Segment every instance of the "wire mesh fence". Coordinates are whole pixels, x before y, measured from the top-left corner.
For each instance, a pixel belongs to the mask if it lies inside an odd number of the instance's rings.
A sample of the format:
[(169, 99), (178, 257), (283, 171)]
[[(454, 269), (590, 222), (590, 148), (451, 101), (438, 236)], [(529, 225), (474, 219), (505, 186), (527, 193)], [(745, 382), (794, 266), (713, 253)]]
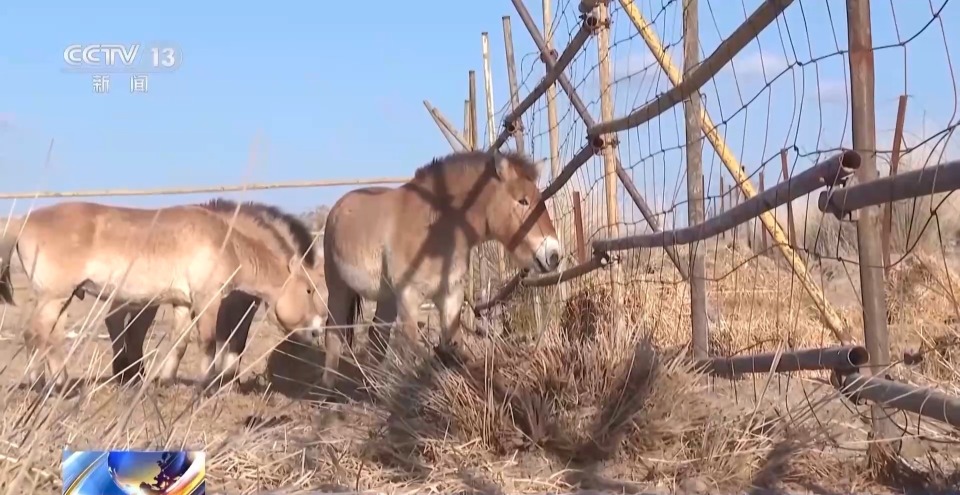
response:
[[(685, 349), (716, 365), (721, 358), (779, 352), (832, 352), (852, 343), (870, 355), (870, 361), (843, 373), (824, 363), (816, 365), (831, 372), (832, 390), (850, 400), (850, 384), (872, 374), (887, 378), (864, 395), (874, 406), (858, 409), (836, 396), (837, 408), (858, 412), (872, 424), (874, 438), (884, 438), (902, 452), (904, 441), (929, 446), (958, 440), (942, 423), (957, 425), (956, 322), (955, 272), (958, 266), (955, 191), (960, 185), (951, 173), (958, 149), (952, 138), (957, 124), (956, 73), (951, 60), (958, 40), (948, 34), (950, 1), (868, 6), (855, 0), (842, 4), (814, 0), (745, 2), (733, 6), (712, 1), (621, 0), (614, 2), (570, 2), (557, 11), (555, 49), (524, 67), (523, 99), (543, 81), (584, 28), (592, 33), (555, 81), (559, 92), (550, 121), (550, 97), (542, 96), (519, 117), (523, 134), (505, 143), (544, 160), (559, 156), (544, 182), (554, 223), (566, 249), (564, 276), (539, 276), (496, 271), (496, 265), (484, 260), (474, 310), (501, 338), (542, 342), (545, 332), (594, 336), (615, 327), (669, 349)], [(775, 378), (779, 386), (810, 393), (809, 373)], [(700, 177), (702, 219), (691, 213), (691, 179)], [(691, 283), (691, 253), (703, 257), (703, 290)], [(492, 134), (510, 135), (512, 116), (505, 108)], [(820, 421), (832, 409), (806, 404), (810, 416)], [(892, 399), (895, 389), (918, 398), (912, 405)], [(870, 442), (871, 461), (890, 451)], [(522, 2), (514, 2), (521, 19), (532, 16)], [(684, 64), (691, 47), (702, 61)], [(798, 407), (787, 392), (780, 407)], [(544, 33), (527, 25), (534, 41)], [(488, 261), (494, 254), (482, 250), (478, 258)], [(698, 300), (706, 317), (697, 322)], [(753, 362), (772, 362), (770, 353)]]

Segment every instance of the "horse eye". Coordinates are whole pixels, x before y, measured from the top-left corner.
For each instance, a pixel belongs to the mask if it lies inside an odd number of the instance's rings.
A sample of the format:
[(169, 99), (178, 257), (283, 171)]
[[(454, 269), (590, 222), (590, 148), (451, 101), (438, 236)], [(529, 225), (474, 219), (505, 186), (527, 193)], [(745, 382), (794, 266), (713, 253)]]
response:
[(313, 289), (308, 287), (307, 292), (308, 295), (313, 293)]
[(519, 203), (524, 206), (528, 206), (529, 204), (529, 202), (527, 198), (523, 198), (519, 200)]

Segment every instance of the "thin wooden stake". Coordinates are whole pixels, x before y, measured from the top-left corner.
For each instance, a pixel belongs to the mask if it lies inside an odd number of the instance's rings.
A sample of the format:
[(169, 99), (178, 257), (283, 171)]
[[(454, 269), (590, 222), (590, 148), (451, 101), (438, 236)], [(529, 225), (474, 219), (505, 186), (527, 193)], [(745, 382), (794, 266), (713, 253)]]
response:
[(476, 145), (472, 141), (471, 112), (470, 101), (471, 100), (467, 99), (464, 102), (464, 119), (463, 134), (469, 150), (474, 150)]
[[(720, 199), (720, 215), (724, 214), (726, 210), (726, 204), (728, 193), (724, 181), (723, 175), (721, 174), (719, 179)], [(721, 233), (721, 239), (726, 239), (727, 235), (725, 231)]]
[(579, 264), (587, 261), (587, 252), (584, 231), (583, 217), (582, 212), (581, 195), (579, 191), (574, 190), (572, 193), (573, 211), (574, 216), (576, 243), (576, 253)]
[[(897, 176), (901, 151), (901, 146), (903, 142), (903, 131), (907, 100), (907, 95), (900, 95), (898, 103), (897, 120), (896, 120), (892, 151), (891, 155), (889, 176)], [(892, 233), (892, 222), (893, 204), (889, 203), (884, 206), (883, 212), (882, 237), (882, 249), (884, 269), (887, 273), (891, 267), (891, 254), (890, 249)]]
[[(765, 167), (761, 167), (759, 171), (760, 172), (758, 180), (759, 181), (758, 188), (758, 194), (762, 194), (765, 189)], [(761, 244), (761, 248), (762, 252), (766, 252), (768, 248), (768, 244), (767, 235), (764, 229), (760, 228)], [(752, 222), (754, 226), (756, 226), (756, 222)], [(750, 229), (755, 231), (755, 229)]]
[[(787, 227), (788, 241), (791, 247), (795, 249), (800, 247), (798, 243), (795, 220), (794, 218), (793, 201), (787, 203)], [(785, 182), (789, 180), (790, 176), (788, 163), (787, 150), (783, 149), (780, 154), (781, 158), (782, 180)]]

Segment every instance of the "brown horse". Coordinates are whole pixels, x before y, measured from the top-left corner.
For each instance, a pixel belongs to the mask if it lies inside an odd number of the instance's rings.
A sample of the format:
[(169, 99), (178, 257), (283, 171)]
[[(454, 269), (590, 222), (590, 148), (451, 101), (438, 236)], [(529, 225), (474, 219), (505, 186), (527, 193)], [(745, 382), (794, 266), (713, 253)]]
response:
[[(23, 218), (11, 219), (0, 243), (0, 302), (15, 304), (9, 265), (15, 249), (37, 295), (37, 306), (24, 336), (28, 350), (47, 355), (44, 366), (60, 386), (67, 380), (62, 344), (57, 325), (78, 289), (101, 298), (111, 298), (141, 306), (172, 304), (177, 329), (187, 329), (196, 317), (203, 356), (199, 365), (208, 382), (214, 358), (216, 319), (222, 295), (237, 290), (254, 295), (272, 307), (271, 316), (288, 334), (305, 327), (320, 328), (323, 314), (315, 302), (313, 285), (302, 267), (300, 256), (272, 230), (253, 217), (241, 214), (232, 219), (193, 204), (160, 209), (145, 209), (111, 206), (88, 202), (65, 202), (35, 210)], [(30, 374), (32, 381), (39, 381), (43, 372), (35, 368)]]
[(455, 153), (435, 160), (416, 171), (414, 178), (397, 188), (373, 187), (354, 190), (341, 197), (330, 210), (326, 221), (324, 241), (324, 259), (328, 298), (328, 314), (325, 338), (326, 356), (321, 385), (329, 390), (333, 389), (344, 337), (352, 340), (352, 327), (357, 321), (361, 298), (378, 301), (370, 338), (377, 362), (383, 358), (391, 325), (398, 317), (404, 333), (412, 343), (417, 341), (419, 307), (426, 300), (432, 300), (440, 312), (441, 335), (438, 356), (447, 361), (459, 343), (461, 307), (464, 299), (464, 277), (468, 268), (471, 247), (492, 239), (502, 244), (519, 265), (545, 272), (557, 269), (561, 259), (561, 246), (537, 185), (543, 165), (519, 154), (476, 152)]
[[(249, 201), (239, 204), (233, 201), (218, 198), (197, 205), (229, 218), (235, 214), (251, 216), (261, 222), (303, 258), (303, 264), (316, 288), (317, 303), (320, 308), (325, 309), (325, 285), (323, 281), (323, 266), (319, 259), (317, 247), (310, 230), (301, 219), (276, 207), (262, 203)], [(159, 305), (138, 306), (122, 302), (115, 302), (105, 320), (113, 346), (114, 357), (112, 363), (113, 374), (117, 376), (122, 384), (143, 375), (143, 345), (147, 334), (156, 317)], [(221, 300), (217, 319), (216, 338), (217, 358), (213, 367), (223, 380), (230, 380), (236, 375), (239, 358), (246, 346), (250, 327), (262, 301), (256, 296), (239, 291), (232, 291)], [(188, 339), (176, 339), (174, 351), (166, 361), (160, 378), (163, 383), (174, 379), (188, 343)], [(303, 339), (316, 343), (319, 339), (313, 336)]]

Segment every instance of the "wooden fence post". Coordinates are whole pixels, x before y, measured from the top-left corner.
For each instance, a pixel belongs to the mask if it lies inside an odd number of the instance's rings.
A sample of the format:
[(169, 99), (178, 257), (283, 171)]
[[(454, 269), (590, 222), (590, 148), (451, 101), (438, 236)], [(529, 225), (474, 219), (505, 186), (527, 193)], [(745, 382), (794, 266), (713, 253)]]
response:
[[(703, 199), (702, 144), (702, 132), (699, 121), (701, 112), (701, 103), (699, 91), (694, 91), (684, 102), (686, 145), (686, 172), (688, 211), (688, 225), (695, 225), (704, 221)], [(700, 242), (690, 244), (690, 269), (691, 314), (693, 353), (696, 359), (704, 359), (709, 357), (709, 332), (707, 315), (705, 258)], [(688, 76), (698, 65), (700, 60), (698, 0), (684, 0), (682, 10), (684, 75)]]
[[(557, 93), (556, 83), (547, 87), (546, 96), (549, 155), (551, 174), (551, 181), (556, 179), (562, 167), (560, 153), (560, 138), (557, 107), (556, 103)], [(568, 213), (570, 197), (563, 191), (561, 191), (552, 198), (553, 210), (552, 214), (555, 225), (558, 229), (558, 234), (561, 245), (566, 246), (569, 242), (569, 220), (564, 216)], [(548, 50), (553, 51), (554, 47), (553, 41), (554, 33), (552, 22), (552, 0), (542, 0), (542, 16), (544, 40)], [(566, 283), (559, 284), (560, 297), (565, 300), (567, 296)]]
[[(601, 122), (614, 120), (613, 86), (611, 62), (609, 55), (610, 43), (609, 8), (606, 2), (599, 2), (596, 8), (598, 21), (597, 40), (599, 71)], [(616, 173), (617, 161), (616, 134), (612, 133), (604, 136), (603, 159), (607, 229), (607, 236), (611, 238), (619, 237), (619, 204), (617, 192), (617, 177)], [(611, 296), (615, 307), (620, 308), (622, 304), (621, 292), (622, 274), (619, 265), (611, 265), (609, 269), (611, 289)], [(618, 328), (622, 321), (618, 320)]]
[[(510, 16), (503, 16), (502, 19), (505, 53), (508, 76), (508, 80), (510, 91), (511, 108), (515, 111), (520, 103), (518, 82), (516, 72), (516, 65)], [(514, 137), (515, 147), (518, 153), (523, 154), (525, 149), (523, 126), (519, 120), (515, 125)]]
[[(489, 40), (487, 32), (482, 32), (481, 37), (484, 83), (488, 144), (491, 148), (496, 142), (497, 133), (495, 122), (495, 114), (493, 88), (492, 73), (490, 59)], [(497, 253), (498, 267), (499, 272), (498, 279), (503, 280), (506, 274), (506, 253), (503, 247), (498, 244), (495, 249)]]
[[(863, 158), (856, 174), (858, 184), (878, 179), (876, 161), (875, 83), (874, 60), (869, 0), (847, 0), (847, 9), (851, 94), (852, 146)], [(882, 376), (890, 364), (890, 356), (884, 276), (880, 237), (880, 207), (873, 206), (860, 209), (857, 221), (860, 273), (863, 307), (864, 339), (870, 358), (869, 374)], [(868, 454), (874, 467), (881, 469), (889, 467), (893, 451), (899, 451), (898, 428), (891, 418), (892, 411), (875, 404), (871, 408), (873, 437), (868, 447)]]

